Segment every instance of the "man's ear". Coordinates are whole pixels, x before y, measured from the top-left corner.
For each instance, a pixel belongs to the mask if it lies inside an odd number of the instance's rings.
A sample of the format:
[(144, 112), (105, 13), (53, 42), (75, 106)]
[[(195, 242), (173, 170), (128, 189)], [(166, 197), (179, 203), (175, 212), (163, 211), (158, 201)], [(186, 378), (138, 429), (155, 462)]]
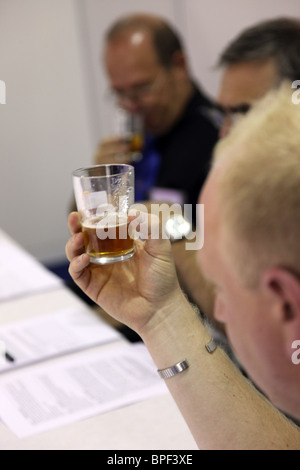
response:
[(188, 68), (187, 59), (185, 55), (182, 51), (175, 51), (172, 57), (172, 67), (176, 70), (181, 73), (185, 76), (188, 74)]
[(273, 311), (274, 313), (274, 321), (277, 321), (282, 329), (282, 335), (287, 353), (290, 357), (292, 344), (295, 340), (300, 340), (300, 279), (294, 273), (283, 268), (272, 268), (265, 271), (262, 279), (263, 287), (267, 289), (270, 294), (275, 297), (276, 307)]

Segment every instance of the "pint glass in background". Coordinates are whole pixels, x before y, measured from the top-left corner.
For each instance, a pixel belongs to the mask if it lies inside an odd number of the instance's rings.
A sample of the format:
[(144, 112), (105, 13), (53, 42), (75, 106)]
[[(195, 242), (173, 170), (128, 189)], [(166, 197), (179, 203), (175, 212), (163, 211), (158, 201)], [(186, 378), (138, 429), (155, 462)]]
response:
[(134, 242), (128, 232), (128, 211), (130, 207), (134, 202), (134, 169), (131, 165), (117, 164), (115, 165), (108, 164), (75, 170), (73, 173), (73, 184), (75, 197), (83, 232), (86, 251), (89, 255), (92, 263), (105, 264), (112, 263), (129, 259), (134, 255)]

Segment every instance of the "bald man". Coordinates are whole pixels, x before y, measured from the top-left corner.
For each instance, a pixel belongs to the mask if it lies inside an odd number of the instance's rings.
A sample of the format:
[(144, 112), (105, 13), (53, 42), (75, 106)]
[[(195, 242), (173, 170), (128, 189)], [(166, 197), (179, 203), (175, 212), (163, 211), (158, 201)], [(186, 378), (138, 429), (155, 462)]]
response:
[[(107, 32), (103, 54), (104, 64), (112, 92), (118, 105), (130, 113), (141, 115), (144, 121), (146, 136), (146, 143), (143, 153), (143, 159), (135, 164), (136, 192), (136, 200), (152, 200), (192, 204), (196, 206), (199, 192), (208, 173), (212, 151), (218, 138), (218, 132), (209, 115), (212, 104), (192, 79), (182, 42), (176, 31), (164, 20), (156, 16), (140, 14), (122, 17)], [(100, 143), (95, 159), (95, 163), (131, 162), (128, 145), (119, 138), (109, 138)]]

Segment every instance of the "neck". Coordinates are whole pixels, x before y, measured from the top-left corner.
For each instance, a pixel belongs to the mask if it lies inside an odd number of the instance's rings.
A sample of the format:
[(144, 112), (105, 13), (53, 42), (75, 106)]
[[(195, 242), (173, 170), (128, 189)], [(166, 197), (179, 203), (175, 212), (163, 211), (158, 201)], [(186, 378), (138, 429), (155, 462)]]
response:
[(193, 84), (189, 79), (185, 87), (182, 87), (181, 102), (179, 103), (180, 105), (180, 109), (178, 115), (180, 115), (183, 111), (187, 105), (192, 96), (194, 92), (194, 86)]
[(172, 119), (170, 119), (167, 128), (163, 131), (165, 132), (171, 129), (180, 119), (185, 110), (186, 107), (194, 92), (194, 86), (190, 80), (188, 80), (188, 82), (184, 85), (186, 86), (181, 86), (179, 90), (177, 90), (176, 99), (176, 103), (175, 101), (174, 106), (172, 114)]

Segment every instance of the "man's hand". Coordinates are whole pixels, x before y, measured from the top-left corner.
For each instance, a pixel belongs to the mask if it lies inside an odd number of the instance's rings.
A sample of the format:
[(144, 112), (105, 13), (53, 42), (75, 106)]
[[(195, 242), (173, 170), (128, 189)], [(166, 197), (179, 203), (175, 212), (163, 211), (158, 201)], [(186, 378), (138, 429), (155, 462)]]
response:
[(104, 139), (100, 142), (96, 150), (94, 157), (94, 162), (96, 165), (101, 164), (114, 164), (118, 163), (127, 164), (131, 163), (132, 159), (132, 155), (130, 152), (129, 145), (121, 138), (116, 136), (112, 136)]
[(95, 302), (114, 318), (140, 333), (151, 320), (151, 325), (156, 325), (155, 314), (171, 304), (176, 304), (177, 298), (182, 296), (177, 278), (169, 240), (154, 240), (150, 238), (144, 242), (140, 240), (135, 240), (135, 253), (133, 258), (124, 262), (101, 266), (91, 263), (89, 257), (84, 250), (84, 242), (78, 215), (76, 212), (69, 215), (69, 227), (73, 236), (66, 245), (66, 253), (70, 263), (69, 272), (76, 284)]

